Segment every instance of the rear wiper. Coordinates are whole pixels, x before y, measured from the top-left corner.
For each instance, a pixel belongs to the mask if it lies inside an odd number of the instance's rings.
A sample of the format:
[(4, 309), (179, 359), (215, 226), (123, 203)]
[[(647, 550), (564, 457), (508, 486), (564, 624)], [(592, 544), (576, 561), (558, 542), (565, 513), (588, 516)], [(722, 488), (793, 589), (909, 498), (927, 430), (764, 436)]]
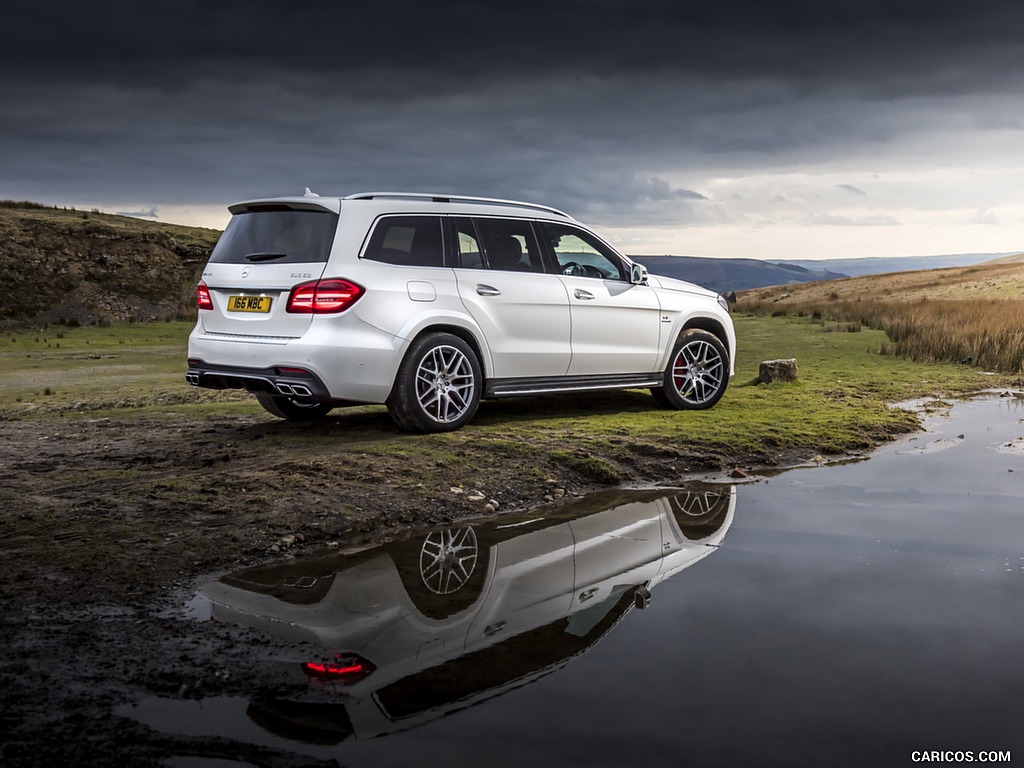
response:
[(258, 252), (248, 254), (245, 258), (251, 262), (257, 262), (268, 261), (284, 258), (288, 255), (284, 253), (268, 253)]

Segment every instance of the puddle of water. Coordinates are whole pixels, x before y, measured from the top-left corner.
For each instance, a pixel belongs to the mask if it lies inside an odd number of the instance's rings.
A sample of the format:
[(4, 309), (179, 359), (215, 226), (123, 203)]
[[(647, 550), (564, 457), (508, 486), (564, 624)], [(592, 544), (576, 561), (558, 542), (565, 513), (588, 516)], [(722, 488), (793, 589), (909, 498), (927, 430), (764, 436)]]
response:
[(191, 701), (151, 699), (123, 707), (119, 713), (167, 733), (216, 735), (355, 765), (462, 764), (671, 765), (885, 765), (910, 763), (914, 750), (1024, 750), (1020, 726), (1024, 705), (1024, 456), (1001, 449), (1024, 439), (1024, 410), (1017, 399), (984, 398), (955, 405), (948, 414), (929, 418), (929, 433), (888, 446), (867, 462), (795, 470), (759, 483), (594, 497), (551, 514), (438, 532), (405, 544), (345, 557), (334, 555), (232, 574), (206, 587), (192, 608), (300, 643), (309, 666), (283, 661), (253, 697)]

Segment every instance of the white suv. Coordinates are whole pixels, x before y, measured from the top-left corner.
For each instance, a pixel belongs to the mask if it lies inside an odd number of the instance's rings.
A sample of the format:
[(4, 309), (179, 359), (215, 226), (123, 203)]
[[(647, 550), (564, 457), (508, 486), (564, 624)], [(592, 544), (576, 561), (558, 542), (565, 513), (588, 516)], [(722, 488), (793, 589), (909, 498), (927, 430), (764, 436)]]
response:
[(725, 299), (695, 285), (650, 274), (565, 213), (542, 205), (493, 199), (399, 193), (363, 193), (340, 198), (320, 197), (308, 191), (304, 196), (246, 201), (229, 206), (233, 216), (204, 270), (197, 290), (199, 318), (189, 340), (187, 381), (194, 386), (251, 390), (269, 413), (291, 420), (314, 420), (343, 405), (385, 403), (394, 421), (403, 429), (431, 432), (454, 430), (471, 420), (481, 398), (605, 389), (649, 388), (660, 404), (679, 409), (708, 409), (720, 399), (734, 370), (735, 334)]

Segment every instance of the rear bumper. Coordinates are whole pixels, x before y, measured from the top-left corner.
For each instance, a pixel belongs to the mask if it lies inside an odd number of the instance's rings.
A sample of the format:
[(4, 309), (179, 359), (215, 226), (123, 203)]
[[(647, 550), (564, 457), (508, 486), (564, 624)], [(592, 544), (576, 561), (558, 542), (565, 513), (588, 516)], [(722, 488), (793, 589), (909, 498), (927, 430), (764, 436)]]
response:
[[(257, 337), (207, 333), (199, 323), (190, 335), (187, 355), (189, 362), (187, 381), (196, 386), (218, 388), (239, 388), (254, 392), (265, 392), (292, 397), (359, 403), (384, 403), (389, 396), (403, 351), (403, 341), (360, 322), (325, 317), (315, 319), (307, 333), (301, 338)], [(294, 385), (291, 393), (284, 393), (279, 384)], [(290, 373), (297, 370), (306, 373), (300, 377)]]
[(329, 400), (331, 396), (323, 382), (312, 372), (292, 369), (284, 370), (278, 367), (254, 368), (235, 366), (211, 365), (198, 358), (189, 358), (185, 381), (194, 386), (215, 389), (244, 389), (250, 392), (256, 392), (319, 400)]

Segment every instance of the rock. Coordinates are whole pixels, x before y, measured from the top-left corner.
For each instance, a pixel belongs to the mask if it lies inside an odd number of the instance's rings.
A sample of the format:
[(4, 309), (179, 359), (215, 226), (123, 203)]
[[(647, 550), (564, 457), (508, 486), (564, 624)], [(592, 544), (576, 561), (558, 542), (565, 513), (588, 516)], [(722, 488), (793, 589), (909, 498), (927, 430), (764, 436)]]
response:
[(493, 504), (489, 502), (484, 506), (483, 511), (487, 514), (494, 514), (497, 510)]
[(491, 498), (493, 499), (488, 499), (488, 505), (490, 505), (495, 511), (500, 508), (500, 504), (498, 500)]
[(464, 490), (462, 488), (452, 486), (454, 487), (450, 487), (450, 492), (454, 494), (463, 494)]
[(478, 494), (474, 494), (466, 497), (469, 501), (479, 502), (477, 501), (482, 501), (486, 498), (482, 495)]
[(797, 361), (794, 357), (789, 359), (783, 359), (762, 361), (759, 366), (759, 374), (757, 379), (757, 383), (764, 383), (785, 382), (796, 381), (798, 373)]
[(730, 477), (737, 479), (745, 478), (749, 478), (752, 476), (742, 469), (737, 467), (730, 472)]

